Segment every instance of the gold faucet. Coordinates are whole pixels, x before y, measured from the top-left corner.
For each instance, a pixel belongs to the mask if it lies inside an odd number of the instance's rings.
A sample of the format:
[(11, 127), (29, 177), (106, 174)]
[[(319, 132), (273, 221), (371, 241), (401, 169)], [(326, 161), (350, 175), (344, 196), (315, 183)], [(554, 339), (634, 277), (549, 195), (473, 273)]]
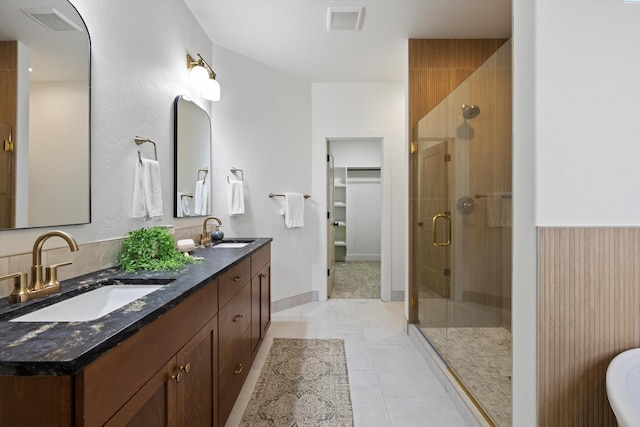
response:
[(37, 238), (33, 247), (32, 258), (33, 264), (31, 268), (31, 279), (29, 285), (27, 285), (26, 274), (22, 272), (14, 273), (0, 277), (0, 280), (14, 278), (14, 289), (9, 296), (9, 303), (22, 302), (39, 297), (49, 295), (60, 290), (60, 284), (57, 278), (57, 268), (62, 266), (71, 264), (71, 262), (65, 262), (51, 265), (45, 269), (45, 278), (43, 282), (42, 249), (45, 241), (51, 237), (57, 236), (63, 238), (68, 244), (71, 251), (74, 252), (79, 250), (78, 244), (74, 238), (65, 232), (55, 230), (46, 233)]
[(218, 222), (218, 227), (222, 225), (222, 221), (218, 218), (214, 216), (210, 216), (206, 218), (205, 219), (203, 223), (203, 228), (202, 232), (200, 236), (200, 245), (204, 246), (210, 243), (211, 243), (211, 239), (210, 235), (207, 230), (207, 225), (209, 221), (214, 220)]

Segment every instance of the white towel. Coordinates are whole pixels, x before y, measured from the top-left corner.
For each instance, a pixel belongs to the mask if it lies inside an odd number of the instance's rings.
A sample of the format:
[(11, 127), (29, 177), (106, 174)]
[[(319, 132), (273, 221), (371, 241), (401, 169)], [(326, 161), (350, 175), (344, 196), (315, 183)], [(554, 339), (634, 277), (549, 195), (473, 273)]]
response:
[(163, 216), (163, 211), (160, 172), (159, 162), (147, 159), (136, 160), (136, 165), (134, 181), (133, 204), (132, 214), (133, 218), (159, 218)]
[(511, 227), (512, 207), (512, 198), (511, 193), (501, 192), (489, 193), (487, 196), (487, 223), (488, 227), (499, 227), (504, 228)]
[(196, 184), (194, 195), (194, 215), (208, 215), (208, 191), (206, 182), (203, 180), (198, 180)]
[(297, 193), (284, 193), (280, 214), (285, 216), (285, 224), (286, 228), (295, 228), (304, 226), (304, 198), (303, 194)]
[(227, 191), (228, 213), (230, 216), (244, 214), (245, 210), (244, 205), (243, 181), (235, 180), (229, 180)]
[(181, 217), (190, 216), (190, 197), (186, 197), (186, 193), (178, 192), (177, 195), (177, 217)]

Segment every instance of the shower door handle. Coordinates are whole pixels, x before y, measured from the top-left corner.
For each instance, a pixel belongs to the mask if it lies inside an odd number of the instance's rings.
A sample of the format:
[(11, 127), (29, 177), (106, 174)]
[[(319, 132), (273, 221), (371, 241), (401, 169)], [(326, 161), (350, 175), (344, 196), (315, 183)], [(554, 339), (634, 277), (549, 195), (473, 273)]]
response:
[[(433, 245), (437, 247), (445, 247), (451, 244), (452, 229), (451, 220), (451, 216), (447, 213), (441, 213), (435, 215), (432, 220), (432, 237)], [(446, 242), (439, 242), (437, 239), (437, 223), (439, 219), (443, 219), (447, 221), (447, 233), (448, 237)]]

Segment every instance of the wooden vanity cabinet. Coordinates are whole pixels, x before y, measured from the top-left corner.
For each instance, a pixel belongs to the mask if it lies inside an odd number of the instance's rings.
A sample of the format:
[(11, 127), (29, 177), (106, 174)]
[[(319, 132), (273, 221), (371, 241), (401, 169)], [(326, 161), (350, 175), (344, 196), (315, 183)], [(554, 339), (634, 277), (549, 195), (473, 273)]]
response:
[(192, 426), (215, 426), (217, 403), (216, 371), (217, 343), (217, 291), (216, 280), (212, 280), (208, 285), (82, 370), (76, 377), (76, 426), (145, 426), (149, 425)]
[[(105, 426), (109, 427), (122, 426), (224, 426), (247, 377), (256, 354), (270, 324), (270, 245), (268, 244), (234, 265), (181, 302), (127, 338), (72, 376), (0, 376), (0, 425), (74, 426), (81, 427)], [(33, 410), (36, 401), (37, 411)]]
[(251, 310), (252, 320), (251, 331), (252, 359), (254, 359), (270, 325), (271, 315), (271, 291), (270, 256), (270, 245), (266, 245), (251, 256)]

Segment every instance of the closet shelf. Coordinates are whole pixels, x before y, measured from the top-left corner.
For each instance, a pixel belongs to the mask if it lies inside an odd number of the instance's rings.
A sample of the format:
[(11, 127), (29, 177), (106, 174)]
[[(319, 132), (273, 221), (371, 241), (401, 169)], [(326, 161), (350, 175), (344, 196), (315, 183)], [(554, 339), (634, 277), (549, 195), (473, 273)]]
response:
[(346, 204), (343, 202), (336, 202), (334, 203), (335, 207), (346, 207)]
[(342, 241), (335, 241), (335, 246), (342, 247), (346, 247), (346, 242)]

